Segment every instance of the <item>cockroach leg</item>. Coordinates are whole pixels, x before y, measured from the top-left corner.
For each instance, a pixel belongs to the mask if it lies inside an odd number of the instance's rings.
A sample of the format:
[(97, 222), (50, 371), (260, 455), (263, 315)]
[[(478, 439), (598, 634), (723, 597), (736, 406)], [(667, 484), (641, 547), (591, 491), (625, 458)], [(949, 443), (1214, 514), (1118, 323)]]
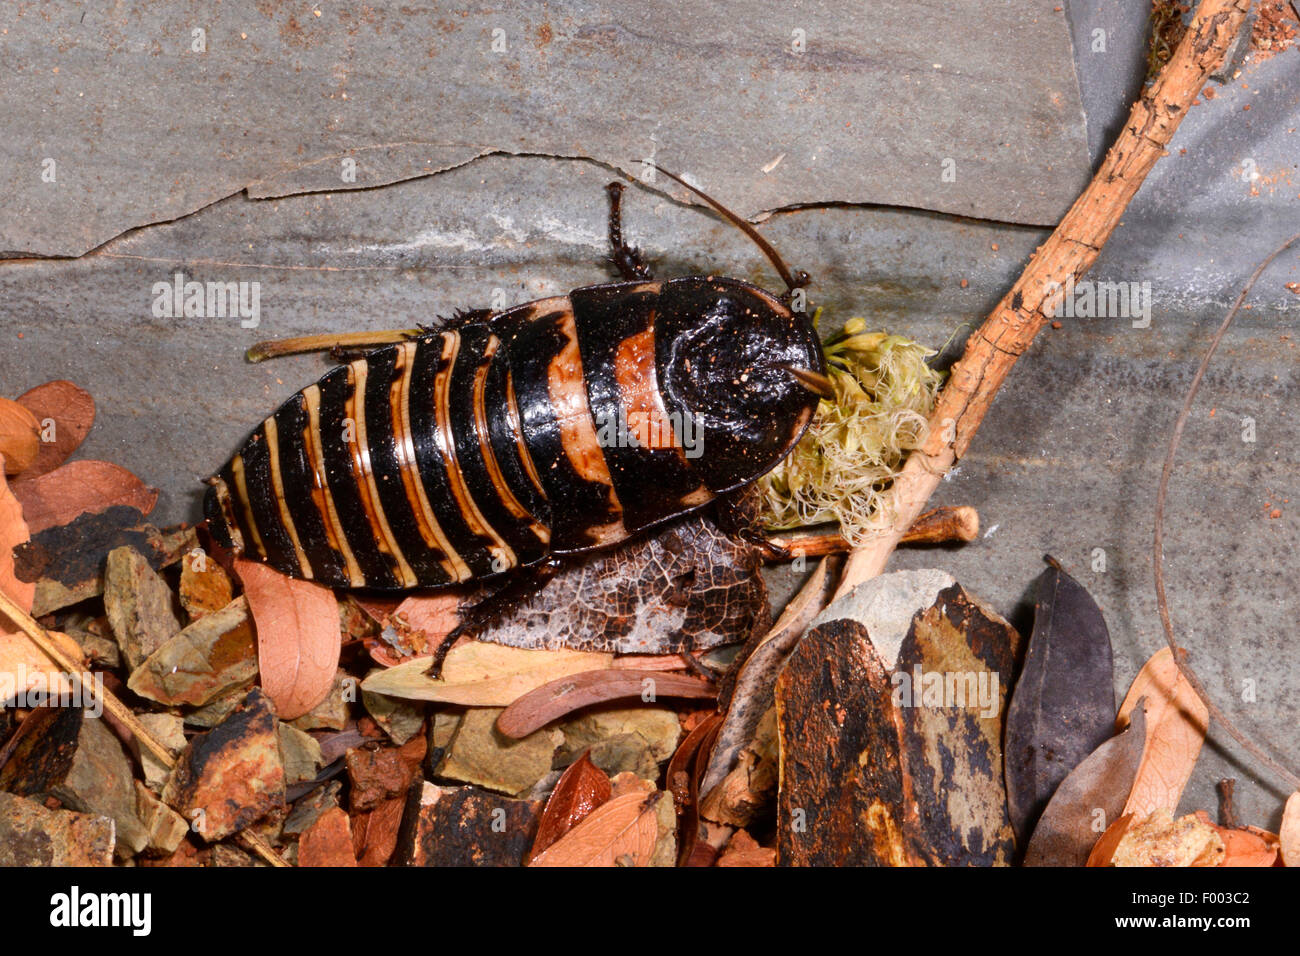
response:
[(610, 262), (614, 265), (624, 279), (629, 281), (648, 280), (652, 278), (651, 270), (640, 256), (639, 250), (625, 242), (622, 235), (621, 214), (621, 203), (624, 187), (622, 183), (616, 181), (608, 184), (607, 191), (610, 200), (609, 231), (611, 250)]
[(679, 655), (689, 669), (710, 682), (716, 682), (721, 676), (723, 672), (705, 664), (688, 651), (681, 651)]
[(460, 623), (445, 636), (434, 653), (428, 675), (435, 678), (440, 676), (443, 662), (452, 645), (460, 638), (466, 636), (472, 637), (492, 625), (499, 622), (526, 603), (546, 585), (562, 565), (562, 561), (554, 558), (540, 564), (519, 569), (509, 577), (501, 587), (462, 610)]

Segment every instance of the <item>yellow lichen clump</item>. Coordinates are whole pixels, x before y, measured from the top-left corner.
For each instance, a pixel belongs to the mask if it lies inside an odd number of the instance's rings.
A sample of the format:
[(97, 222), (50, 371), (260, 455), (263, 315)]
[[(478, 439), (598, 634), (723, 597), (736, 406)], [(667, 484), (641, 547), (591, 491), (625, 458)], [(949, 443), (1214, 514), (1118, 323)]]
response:
[(935, 403), (942, 376), (926, 363), (936, 352), (903, 336), (867, 331), (864, 319), (854, 318), (824, 345), (828, 371), (835, 388), (835, 400), (821, 400), (811, 426), (792, 454), (758, 483), (765, 507), (765, 525), (773, 531), (837, 521), (843, 535), (855, 546), (891, 519), (881, 512), (882, 494), (897, 474), (907, 453), (924, 441), (927, 419)]

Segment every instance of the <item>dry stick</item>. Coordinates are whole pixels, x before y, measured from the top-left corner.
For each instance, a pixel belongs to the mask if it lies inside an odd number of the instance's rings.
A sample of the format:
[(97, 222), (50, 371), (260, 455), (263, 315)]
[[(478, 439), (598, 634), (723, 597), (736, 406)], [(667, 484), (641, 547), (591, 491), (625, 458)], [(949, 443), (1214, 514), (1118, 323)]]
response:
[(1006, 296), (968, 342), (961, 361), (957, 362), (929, 420), (928, 436), (921, 448), (911, 453), (889, 492), (886, 504), (894, 516), (891, 528), (850, 554), (836, 597), (882, 572), (894, 549), (955, 461), (964, 454), (1008, 372), (1055, 310), (1067, 281), (1078, 278), (1092, 265), (1136, 192), (1165, 149), (1179, 123), (1240, 30), (1251, 0), (1203, 0), (1183, 40), (1151, 86), (1134, 105), (1125, 127), (1092, 180)]
[[(82, 672), (80, 664), (67, 656), (35, 619), (2, 590), (0, 590), (0, 610), (49, 658), (67, 675), (76, 675)], [(168, 770), (175, 765), (176, 761), (170, 750), (153, 736), (128, 707), (106, 688), (102, 693), (102, 702), (105, 710), (124, 725), (147, 750)], [(274, 866), (289, 866), (258, 834), (242, 831), (236, 837), (244, 846)]]
[(1287, 784), (1294, 791), (1300, 791), (1300, 778), (1265, 753), (1242, 732), (1210, 698), (1202, 684), (1183, 659), (1184, 653), (1175, 640), (1165, 589), (1163, 565), (1163, 523), (1166, 498), (1175, 458), (1196, 395), (1213, 356), (1246, 297), (1258, 278), (1273, 261), (1300, 239), (1299, 232), (1287, 240), (1260, 263), (1243, 288), (1215, 335), (1194, 377), (1175, 425), (1164, 464), (1156, 498), (1154, 526), (1154, 577), (1158, 611), (1168, 644), (1181, 674), (1208, 709), (1211, 716), (1249, 753)]

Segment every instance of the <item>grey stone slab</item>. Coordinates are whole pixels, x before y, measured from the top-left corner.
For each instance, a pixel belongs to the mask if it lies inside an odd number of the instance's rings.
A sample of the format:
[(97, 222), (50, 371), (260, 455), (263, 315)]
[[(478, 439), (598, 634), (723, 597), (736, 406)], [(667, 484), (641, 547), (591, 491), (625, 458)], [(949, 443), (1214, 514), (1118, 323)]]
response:
[(16, 7), (0, 40), (7, 77), (0, 98), (7, 133), (0, 149), (0, 253), (75, 256), (132, 227), (173, 219), (245, 189), (252, 198), (373, 186), (438, 172), (494, 151), (586, 157), (639, 175), (647, 157), (685, 173), (747, 214), (798, 204), (831, 201), (887, 203), (1016, 222), (1054, 223), (1087, 176), (1088, 156), (1065, 19), (1045, 0), (995, 7), (972, 0), (815, 1), (778, 13), (760, 1), (525, 3), (321, 4), (314, 9), (238, 0), (215, 6), (196, 2), (85, 7), (64, 2)]
[(1119, 0), (1063, 0), (1070, 29), (1082, 103), (1087, 117), (1087, 134), (1089, 150), (1095, 166), (1120, 131), (1131, 104), (1140, 92), (1147, 67), (1150, 4)]
[[(248, 366), (242, 351), (257, 339), (321, 331), (407, 327), (459, 308), (528, 299), (603, 280), (606, 167), (585, 161), (496, 155), (444, 173), (378, 188), (260, 200), (234, 195), (177, 221), (134, 231), (75, 261), (0, 262), (0, 394), (13, 395), (53, 377), (70, 377), (95, 394), (100, 416), (80, 455), (117, 461), (164, 490), (157, 521), (198, 518), (199, 483), (274, 405), (325, 371), (311, 356)], [(1091, 273), (1097, 281), (1151, 283), (1151, 326), (1136, 329), (1128, 318), (1070, 320), (1044, 334), (1015, 369), (961, 466), (935, 502), (978, 506), (987, 536), (963, 548), (899, 552), (891, 569), (940, 567), (1023, 627), (1028, 588), (1050, 552), (1091, 589), (1106, 615), (1116, 649), (1117, 693), (1160, 645), (1149, 560), (1153, 496), (1169, 428), (1207, 339), (1254, 265), (1300, 222), (1297, 133), (1300, 123), (1300, 53), (1290, 51), (1259, 65), (1247, 60), (1242, 76), (1193, 109)], [(1300, 281), (1300, 258), (1292, 255), (1265, 276), (1222, 348), (1187, 434), (1169, 504), (1167, 562), (1174, 621), (1215, 698), (1293, 767), (1300, 766), (1295, 727), (1300, 673), (1290, 641), (1299, 496), (1296, 353), (1300, 300), (1284, 283)], [(1042, 229), (880, 206), (823, 206), (778, 212), (760, 227), (792, 263), (814, 273), (813, 297), (832, 327), (851, 315), (953, 350), (1000, 298), (1047, 233)], [(663, 276), (717, 270), (777, 287), (776, 277), (749, 242), (708, 213), (641, 186), (626, 196), (627, 229)], [(237, 318), (167, 318), (153, 315), (154, 286), (179, 272), (196, 281), (260, 282), (260, 325), (244, 329)], [(1239, 808), (1248, 821), (1276, 826), (1280, 794), (1216, 748), (1201, 759), (1183, 808), (1213, 808), (1215, 780), (1237, 775)], [(1090, 122), (1127, 111), (1119, 84), (1105, 86), (1112, 61), (1075, 53)], [(29, 196), (30, 232), (68, 214)], [(1241, 442), (1243, 416), (1256, 421), (1256, 442)], [(1106, 572), (1092, 572), (1095, 548), (1106, 550)], [(1231, 756), (1239, 751), (1216, 729), (1211, 738)], [(1242, 699), (1245, 679), (1256, 680), (1254, 703)], [(153, 175), (137, 155), (133, 175)], [(946, 143), (932, 127), (916, 136)], [(1062, 206), (1075, 194), (1055, 186)], [(171, 202), (170, 185), (154, 201)]]

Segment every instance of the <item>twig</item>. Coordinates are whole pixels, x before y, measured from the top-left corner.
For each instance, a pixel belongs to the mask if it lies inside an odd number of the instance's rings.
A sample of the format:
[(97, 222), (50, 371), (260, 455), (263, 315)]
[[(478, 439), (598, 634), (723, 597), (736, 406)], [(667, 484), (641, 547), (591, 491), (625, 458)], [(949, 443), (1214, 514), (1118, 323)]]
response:
[(1203, 0), (1172, 58), (1132, 108), (1127, 123), (1092, 180), (1012, 288), (968, 342), (962, 358), (954, 367), (930, 419), (927, 439), (921, 448), (911, 453), (888, 493), (885, 506), (893, 516), (892, 527), (853, 552), (847, 563), (836, 597), (882, 572), (892, 552), (949, 469), (967, 449), (1007, 374), (1054, 312), (1068, 280), (1080, 277), (1094, 262), (1136, 192), (1165, 149), (1192, 102), (1225, 55), (1250, 9), (1250, 0)]
[[(970, 506), (944, 506), (924, 512), (901, 538), (901, 544), (946, 544), (973, 541), (979, 534), (979, 516), (977, 510)], [(848, 540), (832, 525), (827, 531), (799, 530), (769, 534), (757, 544), (765, 560), (786, 561), (799, 557), (817, 557), (848, 552), (853, 549)]]
[[(18, 627), (24, 635), (67, 675), (81, 674), (83, 668), (64, 653), (35, 619), (2, 590), (0, 590), (0, 611)], [(153, 736), (130, 709), (105, 688), (102, 693), (103, 708), (126, 727), (144, 747), (166, 768), (171, 769), (177, 762), (170, 750)], [(274, 866), (289, 866), (259, 835), (248, 831), (242, 831), (235, 836), (243, 846)], [(89, 692), (91, 687), (83, 687), (83, 693)]]
[(1153, 544), (1154, 579), (1158, 611), (1167, 641), (1181, 674), (1206, 706), (1211, 716), (1249, 753), (1293, 790), (1300, 791), (1300, 778), (1269, 756), (1245, 735), (1210, 698), (1202, 684), (1183, 659), (1184, 653), (1176, 641), (1172, 626), (1165, 589), (1163, 563), (1163, 520), (1168, 487), (1176, 455), (1194, 400), (1210, 362), (1234, 318), (1257, 279), (1274, 260), (1300, 239), (1299, 232), (1288, 239), (1260, 263), (1243, 288), (1214, 336), (1204, 357), (1196, 372), (1174, 427), (1156, 495)]

